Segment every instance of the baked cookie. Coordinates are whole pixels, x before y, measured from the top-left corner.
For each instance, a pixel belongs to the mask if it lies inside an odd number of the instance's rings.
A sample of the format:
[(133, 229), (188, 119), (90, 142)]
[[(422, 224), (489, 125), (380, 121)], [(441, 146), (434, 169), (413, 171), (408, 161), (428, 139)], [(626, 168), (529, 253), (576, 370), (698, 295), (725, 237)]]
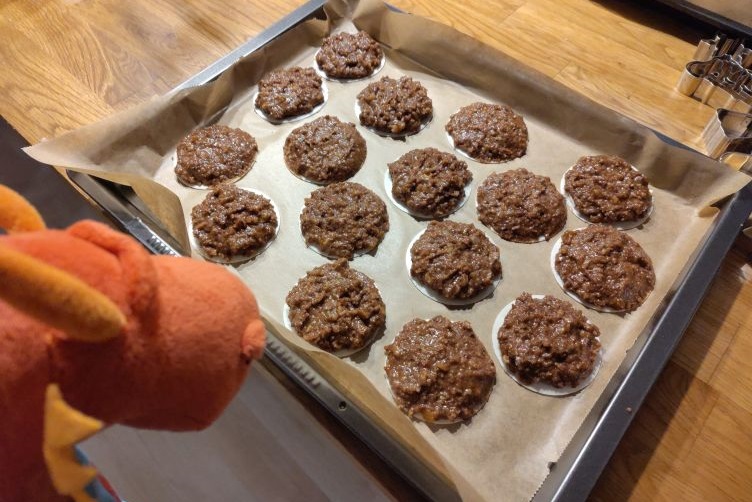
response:
[(568, 387), (576, 387), (588, 377), (594, 369), (601, 346), (598, 339), (600, 332), (598, 328), (589, 322), (582, 312), (576, 309), (569, 303), (547, 295), (541, 299), (534, 298), (528, 293), (523, 293), (515, 301), (497, 335), (501, 355), (507, 368), (526, 384), (544, 383), (557, 388)]
[(376, 248), (389, 228), (388, 216), (384, 202), (374, 193), (360, 184), (349, 182), (338, 182), (316, 190), (307, 198), (301, 216), (301, 230), (307, 245), (315, 247), (317, 251), (328, 257), (352, 259), (355, 255), (372, 251)]
[(359, 117), (361, 124), (374, 130), (389, 135), (407, 135), (416, 133), (431, 119), (433, 112), (432, 100), (428, 97), (427, 91), (421, 83), (406, 76), (396, 79), (384, 76), (379, 80), (370, 84), (357, 95), (357, 102), (360, 110)]
[(462, 108), (451, 116), (445, 128), (452, 140), (455, 147), (475, 160), (492, 163), (505, 162), (521, 157), (526, 153), (528, 142), (528, 131), (523, 118), (506, 105), (476, 102)]
[(346, 260), (340, 259), (335, 262), (316, 267), (297, 283), (286, 297), (286, 303), (289, 308), (289, 321), (295, 332), (308, 342), (326, 351), (346, 355), (366, 346), (385, 326), (385, 306), (378, 290), (371, 279), (364, 274), (350, 268)]
[(472, 175), (466, 163), (453, 155), (433, 148), (411, 150), (387, 166), (392, 185), (391, 191), (394, 198), (416, 215), (431, 218), (440, 218), (449, 215), (460, 207), (465, 197), (465, 189), (472, 180)]
[(204, 255), (210, 259), (226, 261), (241, 258), (250, 258), (257, 254), (267, 246), (276, 235), (278, 220), (274, 207), (270, 200), (256, 193), (241, 189), (231, 184), (222, 184), (213, 188), (201, 203), (194, 207), (191, 212), (193, 234)]
[(380, 45), (363, 30), (356, 33), (339, 33), (331, 35), (325, 38), (316, 56), (316, 62), (321, 71), (330, 78), (343, 80), (364, 78), (370, 76), (381, 66), (384, 55)]
[(584, 302), (599, 308), (611, 309), (617, 311), (633, 311), (643, 303), (655, 286), (655, 275), (651, 259), (637, 242), (624, 232), (605, 225), (592, 225), (579, 230), (563, 232), (561, 246), (555, 257), (555, 269), (562, 281), (564, 289), (572, 293)]
[(325, 184), (348, 179), (358, 171), (365, 161), (367, 149), (365, 141), (356, 129), (354, 124), (342, 122), (336, 117), (326, 115), (293, 130), (286, 139), (284, 147), (284, 156), (287, 167), (295, 174), (314, 183)]
[(582, 156), (573, 167), (566, 172), (564, 188), (578, 213), (589, 222), (610, 224), (640, 220), (648, 216), (652, 206), (652, 196), (650, 192), (647, 178), (622, 158), (612, 155)]
[(429, 320), (416, 319), (405, 324), (393, 343), (385, 347), (386, 357), (385, 371), (396, 403), (408, 416), (434, 423), (450, 423), (469, 419), (479, 412), (488, 400), (496, 380), (496, 370), (491, 358), (467, 321), (452, 322), (441, 315)]
[(178, 179), (182, 184), (193, 187), (200, 186), (212, 186), (222, 183), (235, 180), (245, 175), (250, 170), (258, 152), (257, 141), (248, 133), (239, 129), (221, 125), (212, 125), (194, 130), (180, 141), (177, 146), (177, 162), (175, 170)]
[(316, 107), (324, 102), (323, 83), (321, 77), (311, 68), (292, 67), (287, 69), (275, 70), (266, 75), (258, 84), (258, 93), (254, 104), (267, 118), (278, 121), (288, 118), (304, 115), (313, 111)]
[(410, 274), (420, 283), (431, 289), (445, 299), (452, 300), (456, 299), (465, 300), (473, 298), (494, 284), (501, 276), (502, 271), (499, 255), (499, 249), (487, 238), (485, 234), (473, 225), (446, 221), (431, 221), (423, 234), (415, 241), (410, 250), (411, 265)]
[(566, 220), (566, 205), (564, 197), (558, 192), (548, 177), (533, 174), (525, 169), (517, 169), (492, 174), (486, 178), (477, 190), (477, 209), (479, 218), (482, 223), (491, 228), (505, 240), (526, 243), (536, 242), (549, 239), (564, 227)]

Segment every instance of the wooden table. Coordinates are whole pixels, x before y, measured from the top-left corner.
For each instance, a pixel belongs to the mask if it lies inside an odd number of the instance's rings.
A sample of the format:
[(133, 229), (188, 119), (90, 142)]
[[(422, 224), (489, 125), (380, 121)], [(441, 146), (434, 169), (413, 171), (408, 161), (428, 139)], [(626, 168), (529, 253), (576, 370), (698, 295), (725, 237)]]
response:
[[(27, 0), (15, 0), (0, 5), (0, 64), (0, 113), (31, 143), (87, 124), (165, 92), (301, 4), (303, 0)], [(637, 416), (592, 494), (592, 500), (739, 500), (752, 498), (752, 271), (743, 242), (731, 251), (692, 325)], [(613, 0), (496, 0), (433, 1), (391, 0), (399, 8), (446, 23), (520, 59), (558, 81), (693, 148), (701, 148), (697, 138), (713, 110), (673, 90), (682, 66), (688, 61), (698, 40), (713, 33), (696, 29), (684, 18), (644, 3), (629, 4)]]

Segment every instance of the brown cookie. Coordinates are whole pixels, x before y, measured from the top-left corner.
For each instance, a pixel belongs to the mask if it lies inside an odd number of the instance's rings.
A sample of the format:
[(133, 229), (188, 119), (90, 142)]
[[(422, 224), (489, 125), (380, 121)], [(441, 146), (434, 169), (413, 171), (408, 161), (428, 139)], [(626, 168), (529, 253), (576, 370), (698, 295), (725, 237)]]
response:
[(566, 205), (564, 197), (559, 193), (548, 177), (533, 174), (525, 169), (517, 169), (498, 173), (494, 173), (487, 177), (477, 190), (477, 209), (480, 221), (491, 228), (505, 240), (527, 243), (538, 242), (541, 238), (548, 240), (566, 224)]
[(275, 70), (266, 75), (258, 84), (258, 93), (254, 105), (269, 118), (277, 121), (306, 114), (324, 102), (323, 85), (321, 77), (311, 68), (292, 67), (287, 69)]
[(224, 182), (237, 180), (249, 171), (258, 152), (258, 147), (254, 137), (242, 130), (222, 125), (212, 125), (207, 127), (196, 129), (180, 141), (177, 146), (177, 161), (175, 172), (180, 182), (188, 186), (213, 186)]
[(526, 384), (545, 383), (557, 388), (568, 387), (576, 387), (588, 377), (594, 369), (601, 345), (598, 339), (600, 332), (598, 328), (589, 322), (582, 312), (573, 308), (571, 304), (548, 295), (541, 299), (534, 298), (528, 293), (523, 293), (514, 303), (497, 335), (501, 354), (507, 368)]
[(405, 324), (393, 343), (385, 347), (386, 357), (385, 371), (396, 403), (408, 416), (419, 418), (428, 422), (453, 422), (470, 419), (481, 410), (488, 400), (496, 380), (496, 371), (492, 359), (473, 331), (469, 322), (452, 322), (441, 315), (429, 320), (416, 319)]
[(355, 33), (340, 33), (331, 35), (325, 38), (319, 51), (316, 56), (316, 62), (318, 66), (328, 77), (336, 79), (357, 79), (371, 76), (380, 66), (383, 59), (383, 52), (379, 44), (363, 31), (359, 31)]
[(528, 142), (528, 132), (523, 118), (506, 105), (494, 104), (477, 102), (462, 108), (451, 116), (445, 128), (454, 142), (454, 146), (472, 158), (484, 162), (503, 162), (519, 158), (526, 153)]
[(237, 258), (251, 257), (264, 249), (275, 236), (278, 224), (276, 212), (271, 202), (261, 195), (242, 189), (230, 184), (223, 184), (213, 188), (202, 202), (191, 210), (193, 233), (204, 255), (211, 259), (230, 260)]
[(458, 299), (462, 300), (471, 299), (492, 285), (501, 275), (501, 265), (499, 257), (499, 249), (487, 238), (485, 234), (473, 225), (448, 221), (430, 221), (426, 230), (415, 242), (409, 251), (412, 263), (410, 273), (419, 282), (435, 291), (443, 298), (451, 300)]
[(473, 179), (466, 163), (450, 153), (442, 152), (434, 148), (425, 148), (410, 151), (388, 165), (389, 174), (391, 179), (393, 197), (415, 214), (423, 217), (438, 218), (446, 216), (459, 208), (465, 197), (465, 188)]
[(378, 290), (371, 279), (364, 274), (350, 268), (346, 260), (341, 259), (313, 269), (300, 279), (287, 296), (286, 301), (289, 308), (289, 319), (292, 327), (302, 338), (323, 350), (335, 353), (350, 353), (366, 346), (385, 327), (385, 307)]
[(403, 76), (397, 80), (389, 77), (384, 77), (377, 81), (370, 84), (358, 94), (357, 101), (360, 109), (359, 118), (361, 124), (385, 134), (394, 135), (407, 135), (416, 133), (432, 116), (433, 110), (432, 101), (428, 96), (427, 91), (421, 83), (407, 76)]
[(655, 275), (651, 259), (637, 242), (624, 232), (605, 225), (592, 225), (580, 230), (564, 232), (560, 248), (555, 258), (555, 269), (562, 280), (565, 289), (573, 293), (583, 301), (599, 308), (612, 309), (618, 311), (633, 311), (643, 303), (655, 286)]
[(301, 216), (301, 230), (307, 245), (313, 246), (325, 256), (352, 259), (355, 255), (371, 251), (376, 248), (389, 228), (388, 216), (384, 202), (374, 193), (360, 184), (349, 182), (338, 182), (316, 190), (307, 198)]
[(635, 169), (625, 160), (613, 155), (582, 156), (577, 162), (565, 175), (565, 191), (571, 198), (575, 208), (587, 221), (594, 223), (615, 223), (641, 220), (648, 215), (652, 206), (652, 201), (647, 178)]
[(314, 183), (325, 184), (348, 179), (360, 169), (366, 157), (366, 142), (356, 129), (354, 124), (342, 122), (335, 117), (327, 115), (294, 129), (286, 139), (284, 147), (284, 156), (287, 167), (295, 174)]

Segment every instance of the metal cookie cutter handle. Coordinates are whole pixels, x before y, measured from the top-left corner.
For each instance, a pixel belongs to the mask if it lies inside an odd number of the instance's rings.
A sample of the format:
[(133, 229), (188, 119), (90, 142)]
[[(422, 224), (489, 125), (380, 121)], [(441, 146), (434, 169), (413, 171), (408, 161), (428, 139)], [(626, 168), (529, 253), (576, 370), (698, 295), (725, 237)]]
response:
[(699, 42), (692, 59), (694, 61), (705, 61), (714, 57), (718, 49), (719, 45), (723, 43), (726, 39), (725, 35), (718, 34), (712, 39), (703, 39)]
[(752, 174), (752, 114), (725, 109), (719, 109), (706, 126), (702, 134), (702, 138), (709, 156), (719, 160), (735, 168)]
[(732, 109), (745, 112), (752, 109), (752, 101), (747, 91), (752, 75), (752, 49), (745, 47), (743, 39), (729, 38), (723, 35), (717, 35), (714, 39), (701, 40), (695, 52), (694, 59), (686, 65), (677, 84), (677, 90), (715, 108)]
[(727, 55), (720, 57), (715, 57), (711, 59), (703, 61), (692, 61), (687, 63), (678, 83), (677, 90), (682, 93), (706, 103), (712, 94), (716, 86), (728, 76), (729, 70), (728, 66), (731, 61), (731, 57)]
[(719, 56), (707, 61), (694, 61), (687, 64), (678, 84), (677, 89), (684, 94), (689, 95), (715, 108), (728, 107), (736, 101), (735, 93), (749, 80), (749, 71), (730, 55)]
[(710, 60), (714, 58), (718, 53), (720, 47), (728, 40), (725, 34), (718, 34), (712, 39), (701, 39), (692, 58), (683, 71), (677, 84), (677, 90), (683, 94), (690, 96), (694, 94), (703, 78), (707, 75), (712, 64)]
[(709, 60), (707, 61), (693, 61), (687, 64), (684, 69), (677, 84), (677, 90), (683, 94), (689, 96), (693, 96), (697, 90), (706, 75), (710, 72), (714, 62)]
[(729, 106), (720, 107), (743, 113), (752, 113), (752, 76), (749, 76), (746, 80), (739, 85), (737, 89), (734, 90), (733, 94), (734, 100), (729, 103)]

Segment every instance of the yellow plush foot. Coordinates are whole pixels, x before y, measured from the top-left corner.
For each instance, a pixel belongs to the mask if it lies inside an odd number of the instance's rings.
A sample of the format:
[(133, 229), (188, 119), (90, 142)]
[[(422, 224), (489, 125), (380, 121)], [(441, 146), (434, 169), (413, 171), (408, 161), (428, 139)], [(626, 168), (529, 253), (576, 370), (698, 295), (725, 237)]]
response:
[(70, 496), (77, 502), (94, 502), (92, 498), (86, 494), (85, 488), (93, 479), (96, 475), (97, 470), (89, 466), (83, 466), (77, 461), (74, 448), (76, 444), (88, 438), (103, 428), (103, 422), (88, 416), (69, 406), (64, 400), (57, 384), (49, 384), (46, 391), (43, 453), (53, 485), (60, 494)]

